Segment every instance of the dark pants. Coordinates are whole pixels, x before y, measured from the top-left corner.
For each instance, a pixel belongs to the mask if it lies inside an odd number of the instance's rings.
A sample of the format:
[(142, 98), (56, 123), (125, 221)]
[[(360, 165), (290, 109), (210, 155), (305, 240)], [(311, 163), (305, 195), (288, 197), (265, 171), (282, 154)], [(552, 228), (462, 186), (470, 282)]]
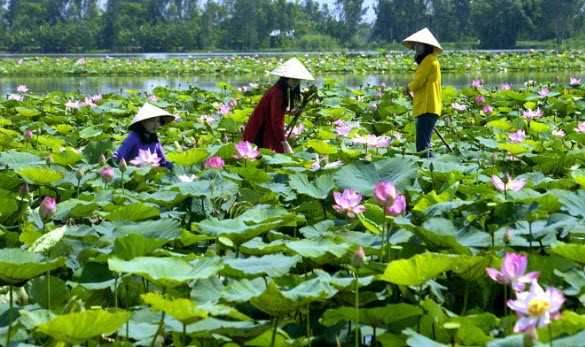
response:
[(419, 152), (424, 150), (428, 148), (428, 152), (420, 156), (423, 158), (435, 157), (431, 142), (434, 129), (436, 123), (438, 119), (438, 115), (431, 113), (426, 113), (416, 117), (416, 151)]

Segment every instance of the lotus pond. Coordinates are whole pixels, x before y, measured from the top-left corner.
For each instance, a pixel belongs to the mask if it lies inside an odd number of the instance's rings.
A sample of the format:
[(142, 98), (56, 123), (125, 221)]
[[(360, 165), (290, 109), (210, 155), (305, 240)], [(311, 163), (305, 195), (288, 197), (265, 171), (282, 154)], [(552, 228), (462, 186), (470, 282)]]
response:
[[(174, 89), (159, 86), (150, 93), (138, 90), (104, 94), (61, 93), (34, 94), (23, 85), (1, 102), (0, 170), (0, 345), (27, 346), (451, 346), (585, 346), (585, 244), (585, 167), (585, 88), (578, 77), (563, 81), (528, 81), (523, 87), (485, 87), (480, 79), (461, 89), (443, 86), (444, 113), (436, 127), (449, 145), (434, 137), (436, 158), (424, 161), (415, 153), (410, 101), (398, 89), (376, 84), (352, 90), (333, 79), (325, 81), (291, 132), (289, 141), (296, 153), (287, 155), (248, 148), (241, 143), (241, 129), (268, 84), (222, 85), (219, 93), (196, 88)], [(106, 160), (127, 134), (129, 120), (146, 100), (181, 117), (158, 131), (168, 158), (175, 164), (172, 172), (160, 167), (118, 167)], [(564, 54), (527, 53), (523, 57), (544, 67), (562, 62), (573, 66), (580, 56), (563, 59)]]

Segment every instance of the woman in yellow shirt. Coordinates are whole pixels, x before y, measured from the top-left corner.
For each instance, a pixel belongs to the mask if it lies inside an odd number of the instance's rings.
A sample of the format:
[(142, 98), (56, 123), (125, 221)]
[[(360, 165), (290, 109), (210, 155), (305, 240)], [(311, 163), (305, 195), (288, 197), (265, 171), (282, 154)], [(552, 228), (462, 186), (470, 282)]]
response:
[(403, 92), (413, 97), (413, 115), (416, 120), (416, 148), (417, 152), (423, 151), (428, 148), (428, 151), (420, 156), (426, 158), (434, 157), (434, 154), (431, 142), (433, 131), (438, 118), (441, 114), (441, 74), (439, 61), (436, 55), (444, 51), (431, 32), (426, 27), (403, 40), (402, 43), (405, 47), (415, 50), (416, 55), (415, 60), (418, 65), (415, 74), (414, 79), (403, 88)]

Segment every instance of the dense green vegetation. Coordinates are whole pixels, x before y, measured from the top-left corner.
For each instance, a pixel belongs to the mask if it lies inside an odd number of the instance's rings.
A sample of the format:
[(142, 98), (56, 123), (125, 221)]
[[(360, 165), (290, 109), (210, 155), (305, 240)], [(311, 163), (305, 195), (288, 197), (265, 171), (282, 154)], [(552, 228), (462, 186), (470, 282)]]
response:
[(505, 49), (515, 48), (520, 41), (557, 48), (565, 47), (568, 39), (574, 48), (580, 48), (585, 0), (377, 0), (374, 4), (376, 17), (373, 23), (364, 23), (364, 0), (336, 0), (334, 8), (322, 7), (315, 0), (213, 0), (207, 1), (187, 0), (1, 0), (0, 49), (9, 52), (55, 52), (60, 53), (83, 52), (166, 52), (279, 50), (332, 51), (343, 49), (373, 49), (395, 45), (407, 36), (425, 26), (431, 29), (439, 41), (456, 48), (472, 48)]
[[(452, 346), (525, 347), (525, 341), (536, 346), (585, 346), (585, 242), (585, 86), (579, 77), (562, 81), (529, 81), (519, 89), (503, 85), (487, 88), (477, 79), (459, 90), (445, 85), (443, 114), (437, 126), (452, 150), (435, 137), (436, 159), (423, 161), (414, 152), (414, 130), (410, 101), (401, 91), (382, 84), (350, 89), (326, 78), (314, 101), (310, 101), (289, 138), (294, 154), (247, 150), (241, 143), (241, 128), (269, 84), (233, 86), (222, 82), (220, 92), (189, 88), (86, 95), (80, 92), (36, 94), (22, 84), (0, 104), (0, 346), (195, 346), (200, 347), (283, 346)], [(157, 166), (118, 166), (106, 160), (128, 132), (127, 124), (146, 100), (181, 116), (158, 131), (168, 157), (174, 164), (173, 172)], [(526, 52), (512, 56), (460, 54), (444, 57), (447, 68), (483, 69), (505, 64), (518, 69), (573, 69), (573, 64), (582, 65), (580, 53)], [(388, 56), (311, 55), (299, 58), (315, 72), (334, 68), (352, 71), (358, 64), (388, 66)], [(286, 58), (249, 58), (189, 62), (209, 74), (219, 68), (263, 72)], [(107, 58), (86, 62), (97, 73), (139, 73), (159, 62)], [(62, 67), (51, 73), (87, 73), (88, 66), (60, 58), (26, 58), (8, 66)], [(410, 70), (412, 63), (397, 59), (396, 64)], [(179, 67), (187, 61), (177, 60), (166, 65)], [(171, 68), (159, 67), (161, 73), (174, 73)]]

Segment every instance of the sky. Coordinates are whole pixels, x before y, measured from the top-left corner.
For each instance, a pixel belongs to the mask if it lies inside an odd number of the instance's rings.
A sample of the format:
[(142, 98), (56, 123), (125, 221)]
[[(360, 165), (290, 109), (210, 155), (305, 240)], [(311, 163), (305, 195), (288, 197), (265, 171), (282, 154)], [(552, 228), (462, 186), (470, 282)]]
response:
[[(364, 0), (363, 5), (363, 7), (368, 7), (368, 10), (365, 17), (364, 18), (365, 21), (371, 23), (375, 20), (375, 14), (373, 8), (373, 7), (375, 0)], [(335, 0), (313, 0), (321, 4), (327, 4), (330, 10), (334, 10), (335, 8)]]

